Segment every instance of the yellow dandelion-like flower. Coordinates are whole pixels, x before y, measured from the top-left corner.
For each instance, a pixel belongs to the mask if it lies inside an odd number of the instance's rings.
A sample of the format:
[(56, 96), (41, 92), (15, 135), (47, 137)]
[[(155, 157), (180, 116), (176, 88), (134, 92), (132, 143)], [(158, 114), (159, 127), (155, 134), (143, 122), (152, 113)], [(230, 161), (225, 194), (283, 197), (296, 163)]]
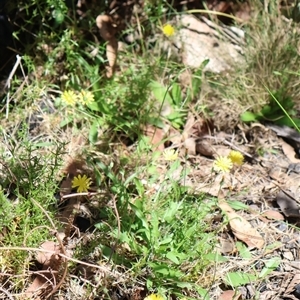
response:
[(87, 105), (93, 102), (94, 100), (94, 95), (89, 91), (81, 90), (78, 97), (80, 102), (83, 104)]
[(222, 172), (225, 173), (230, 171), (230, 170), (233, 166), (233, 164), (230, 158), (222, 156), (220, 156), (216, 158), (213, 164), (213, 168), (218, 172)]
[(164, 299), (161, 295), (155, 294), (152, 294), (148, 295), (148, 296), (143, 299), (145, 300), (164, 300)]
[(244, 160), (244, 156), (238, 151), (233, 150), (229, 153), (228, 157), (232, 162), (234, 164), (239, 165), (239, 166), (243, 164)]
[(174, 27), (172, 26), (173, 25), (167, 24), (163, 26), (162, 30), (165, 36), (170, 37), (174, 35), (175, 31)]
[(65, 90), (67, 91), (64, 91), (61, 97), (61, 98), (67, 105), (74, 106), (78, 100), (78, 98), (74, 91), (70, 90)]
[(163, 157), (166, 159), (164, 160), (171, 161), (176, 160), (178, 157), (178, 151), (177, 151), (174, 149), (172, 149), (168, 148), (163, 151)]
[(77, 191), (78, 193), (87, 192), (92, 182), (90, 177), (89, 179), (86, 175), (80, 176), (82, 175), (78, 175), (77, 177), (76, 175), (72, 181), (72, 188), (76, 188), (77, 186)]

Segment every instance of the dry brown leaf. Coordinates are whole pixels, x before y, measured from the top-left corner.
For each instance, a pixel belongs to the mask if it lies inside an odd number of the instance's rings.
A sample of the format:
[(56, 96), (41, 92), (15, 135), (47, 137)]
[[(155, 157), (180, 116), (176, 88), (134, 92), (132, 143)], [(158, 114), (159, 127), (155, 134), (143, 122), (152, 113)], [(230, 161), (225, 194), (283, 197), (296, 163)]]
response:
[(300, 163), (300, 159), (298, 159), (295, 157), (296, 155), (294, 148), (283, 140), (282, 138), (280, 142), (280, 143), (282, 147), (282, 150), (289, 160), (293, 163)]
[(195, 120), (195, 117), (191, 114), (193, 113), (189, 113), (187, 119), (184, 129), (182, 134), (184, 139), (190, 138), (191, 137), (195, 138), (199, 138), (209, 134), (213, 131), (214, 126), (213, 121), (208, 119), (206, 120), (202, 118)]
[[(199, 185), (197, 189), (199, 191), (204, 192), (202, 193), (207, 193), (215, 197), (220, 197), (224, 195), (224, 190), (227, 188), (231, 189), (232, 185), (231, 182), (231, 178), (230, 174), (217, 174), (216, 177), (213, 173), (213, 178), (214, 178), (213, 182), (209, 183), (210, 184)], [(210, 172), (211, 173), (207, 173), (207, 178), (209, 178), (212, 173)], [(222, 187), (222, 188), (219, 187), (223, 186)]]
[(96, 19), (96, 23), (100, 33), (101, 37), (106, 41), (107, 41), (106, 49), (106, 53), (109, 65), (108, 67), (107, 65), (107, 71), (106, 75), (109, 79), (110, 78), (112, 77), (115, 69), (117, 57), (118, 47), (118, 42), (115, 36), (117, 32), (117, 28), (118, 27), (114, 26), (113, 21), (111, 17), (107, 15), (99, 15)]
[(278, 211), (272, 210), (268, 210), (266, 211), (261, 215), (263, 216), (269, 218), (267, 219), (278, 220), (284, 220), (284, 216), (280, 213)]
[[(51, 285), (57, 283), (58, 271), (63, 261), (59, 255), (61, 252), (61, 248), (52, 241), (45, 241), (41, 246), (42, 251), (37, 253), (36, 259), (42, 266), (42, 272), (36, 276), (30, 286), (26, 289), (25, 293), (24, 293), (26, 297), (32, 297), (36, 295), (39, 295), (47, 289), (51, 287)], [(47, 252), (51, 251), (52, 253)]]
[(153, 146), (154, 146), (154, 150), (163, 151), (165, 148), (164, 143), (163, 139), (164, 140), (166, 134), (165, 134), (164, 130), (153, 126), (154, 125), (146, 125), (142, 130), (144, 135), (150, 138), (150, 141)]
[(294, 197), (289, 193), (285, 191), (280, 191), (277, 195), (275, 201), (276, 199), (276, 201), (283, 213), (286, 217), (298, 217), (300, 216), (300, 212), (298, 203)]
[(194, 155), (192, 156), (196, 155), (196, 143), (194, 138), (187, 138), (184, 142), (184, 146), (186, 150), (189, 155)]
[(241, 299), (241, 294), (238, 292), (231, 290), (227, 290), (222, 293), (218, 299), (219, 300), (237, 300)]
[(295, 290), (296, 285), (300, 284), (300, 273), (296, 273), (293, 278), (290, 282), (286, 289), (286, 290), (283, 296), (286, 297), (290, 297), (287, 295), (293, 294)]
[(221, 250), (220, 248), (221, 253), (225, 254), (232, 253), (236, 250), (236, 247), (234, 243), (229, 239), (221, 238), (219, 239), (220, 243), (220, 246)]
[(252, 248), (256, 248), (261, 249), (264, 245), (264, 240), (257, 230), (252, 227), (250, 223), (241, 216), (234, 211), (224, 200), (220, 200), (219, 203), (220, 208), (227, 214), (232, 231), (237, 238), (247, 244), (250, 249)]
[(170, 141), (171, 142), (173, 147), (179, 146), (181, 144), (182, 140), (182, 136), (180, 132), (176, 129), (170, 126), (169, 130), (168, 131), (168, 141)]
[(210, 142), (208, 141), (203, 140), (198, 142), (197, 141), (196, 148), (196, 153), (199, 154), (203, 155), (207, 157), (213, 157), (214, 153), (214, 150)]

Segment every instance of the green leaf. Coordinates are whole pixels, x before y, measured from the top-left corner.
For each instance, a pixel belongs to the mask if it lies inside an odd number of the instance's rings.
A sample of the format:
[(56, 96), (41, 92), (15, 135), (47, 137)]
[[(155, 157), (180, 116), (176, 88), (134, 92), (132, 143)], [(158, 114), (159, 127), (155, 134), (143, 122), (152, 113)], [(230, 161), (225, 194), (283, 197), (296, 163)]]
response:
[(262, 270), (259, 275), (259, 278), (263, 278), (270, 274), (272, 272), (280, 265), (281, 261), (280, 257), (275, 257), (269, 260), (265, 263), (265, 267)]
[[(191, 95), (193, 97), (199, 93), (201, 87), (202, 81), (202, 71), (206, 66), (209, 62), (209, 59), (207, 59), (203, 61), (200, 67), (193, 76), (192, 80), (192, 84)], [(188, 93), (190, 90), (189, 88)]]
[(149, 263), (150, 267), (152, 267), (155, 272), (165, 275), (169, 275), (169, 268), (170, 270), (169, 266), (165, 265), (158, 265), (154, 263)]
[(98, 136), (98, 132), (99, 126), (97, 121), (94, 121), (90, 128), (89, 133), (89, 141), (92, 145), (93, 144), (97, 141)]
[(225, 277), (225, 281), (230, 285), (233, 287), (236, 287), (250, 283), (256, 280), (257, 278), (256, 276), (252, 274), (248, 274), (240, 272), (229, 272)]
[(239, 201), (233, 200), (228, 200), (227, 202), (229, 206), (235, 210), (248, 210), (249, 208), (249, 206)]
[(153, 286), (153, 281), (148, 277), (146, 282), (146, 286), (148, 290), (151, 290)]
[(62, 128), (63, 127), (64, 127), (73, 121), (73, 118), (71, 117), (67, 117), (67, 118), (60, 122), (59, 126)]
[(182, 205), (182, 203), (172, 202), (169, 205), (169, 209), (165, 211), (165, 215), (164, 213), (163, 220), (164, 220), (168, 223), (171, 223), (173, 221), (176, 214), (181, 207)]
[(240, 117), (243, 122), (252, 122), (257, 120), (258, 116), (258, 115), (248, 111), (247, 111), (243, 113), (242, 113)]
[(210, 299), (209, 294), (209, 292), (205, 289), (204, 289), (201, 287), (196, 285), (195, 288), (201, 297), (204, 297), (200, 299), (206, 300), (209, 300)]
[(93, 101), (93, 102), (87, 104), (87, 107), (93, 111), (101, 112), (101, 108), (98, 106), (97, 102)]
[(175, 252), (168, 252), (166, 255), (167, 258), (173, 262), (173, 263), (178, 264), (180, 263)]
[(65, 16), (64, 12), (62, 10), (58, 9), (57, 9), (52, 12), (52, 13), (54, 20), (55, 18), (55, 23), (58, 25), (62, 24), (64, 20)]
[(50, 142), (41, 142), (39, 143), (34, 143), (33, 145), (38, 148), (50, 147), (51, 146), (55, 145), (54, 143)]
[(261, 109), (260, 113), (265, 117), (271, 117), (272, 113), (274, 113), (274, 107), (273, 109), (270, 105), (266, 105)]
[(240, 242), (236, 242), (236, 247), (238, 251), (240, 256), (245, 259), (249, 259), (252, 258), (252, 255), (248, 248), (244, 244)]
[(181, 117), (180, 113), (177, 111), (175, 111), (173, 112), (169, 114), (168, 113), (167, 119), (168, 117), (168, 120), (172, 121), (178, 119), (182, 118)]
[(159, 242), (159, 245), (169, 244), (173, 239), (172, 236), (169, 236), (167, 237), (163, 240)]
[(277, 248), (280, 248), (282, 245), (282, 243), (278, 241), (275, 242), (266, 246), (266, 250), (272, 251)]
[(209, 253), (205, 255), (204, 254), (204, 258), (212, 262), (217, 262), (215, 263), (221, 262), (225, 262), (229, 260), (225, 257), (217, 253)]
[(173, 104), (173, 102), (172, 98), (169, 93), (167, 88), (158, 82), (156, 81), (151, 81), (149, 85), (149, 86), (155, 97), (159, 102), (164, 103), (165, 101), (171, 105)]
[(151, 231), (152, 241), (155, 242), (156, 242), (160, 235), (159, 226), (159, 222), (157, 214), (154, 210), (151, 215)]
[(174, 83), (173, 83), (171, 92), (173, 100), (173, 103), (178, 106), (180, 106), (182, 101), (181, 89), (179, 85), (180, 84)]
[(275, 121), (274, 123), (278, 125), (283, 125), (291, 127), (294, 127), (294, 122), (299, 128), (300, 126), (300, 119), (296, 118), (292, 118), (292, 120), (290, 117), (286, 116), (283, 117)]
[(190, 283), (186, 282), (177, 282), (177, 284), (176, 284), (178, 287), (187, 289), (191, 290), (193, 287), (194, 286)]

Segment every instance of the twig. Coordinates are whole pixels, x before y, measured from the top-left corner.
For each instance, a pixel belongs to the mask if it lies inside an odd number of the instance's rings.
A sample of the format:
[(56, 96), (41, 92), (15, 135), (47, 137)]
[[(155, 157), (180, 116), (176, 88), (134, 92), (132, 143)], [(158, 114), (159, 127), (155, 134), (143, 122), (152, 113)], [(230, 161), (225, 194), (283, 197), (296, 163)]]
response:
[(6, 119), (8, 118), (9, 110), (10, 94), (11, 82), (14, 75), (21, 61), (21, 56), (17, 55), (16, 54), (16, 59), (17, 59), (15, 64), (11, 72), (10, 73), (6, 83), (5, 88), (7, 87), (8, 89), (6, 105)]
[(57, 253), (56, 251), (38, 248), (31, 247), (11, 246), (7, 246), (3, 247), (0, 247), (0, 251), (11, 250), (30, 251), (35, 251), (47, 253), (57, 255), (61, 257), (66, 259), (67, 261), (71, 261), (76, 263), (88, 266), (93, 268), (98, 269), (106, 273), (110, 274), (111, 277), (118, 278), (124, 276), (124, 275), (120, 273), (112, 272), (106, 268), (102, 266), (85, 262), (68, 256), (61, 253)]
[(66, 199), (75, 197), (80, 196), (92, 196), (97, 195), (102, 193), (100, 192), (84, 192), (80, 193), (77, 193), (69, 194), (62, 196), (62, 199)]
[(14, 300), (14, 299), (10, 293), (4, 289), (0, 287), (0, 291), (6, 295), (10, 300)]
[(117, 221), (118, 229), (118, 236), (116, 241), (112, 249), (112, 250), (108, 261), (109, 263), (114, 253), (119, 242), (120, 236), (121, 226), (120, 222), (120, 218), (117, 207), (116, 202), (116, 196), (114, 196), (113, 199), (113, 205), (115, 212)]
[(225, 143), (226, 144), (230, 146), (234, 149), (237, 150), (246, 156), (250, 158), (253, 158), (253, 156), (245, 151), (243, 151), (243, 150), (232, 143), (228, 141), (224, 138), (215, 137), (213, 136), (206, 135), (198, 139), (208, 138), (206, 139), (213, 139), (218, 140)]

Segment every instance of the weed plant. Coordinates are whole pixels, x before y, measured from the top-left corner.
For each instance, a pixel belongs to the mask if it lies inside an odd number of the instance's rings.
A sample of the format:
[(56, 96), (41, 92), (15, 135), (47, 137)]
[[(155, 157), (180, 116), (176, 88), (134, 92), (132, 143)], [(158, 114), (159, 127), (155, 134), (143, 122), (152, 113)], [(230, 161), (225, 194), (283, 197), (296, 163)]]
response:
[[(247, 111), (262, 115), (268, 110), (264, 119), (266, 121), (271, 121), (278, 120), (286, 116), (273, 99), (269, 92), (276, 96), (277, 100), (288, 112), (292, 105), (294, 109), (299, 111), (298, 99), (300, 94), (298, 69), (299, 61), (298, 47), (299, 35), (298, 24), (282, 16), (280, 9), (279, 4), (274, 1), (270, 1), (267, 8), (261, 1), (251, 1), (254, 13), (250, 22), (243, 27), (246, 33), (246, 43), (244, 52), (245, 64), (238, 68), (227, 76), (218, 77), (214, 90), (219, 90), (221, 98), (235, 108), (228, 111), (228, 121), (235, 124), (239, 118), (241, 113)], [(246, 121), (253, 121), (255, 119), (241, 118)], [(288, 124), (282, 125), (292, 125), (287, 120)], [(273, 107), (271, 112), (269, 106)]]
[[(168, 64), (162, 57), (149, 59), (149, 54), (145, 51), (138, 59), (128, 52), (123, 53), (119, 65), (121, 69), (110, 81), (101, 75), (105, 60), (104, 47), (98, 45), (97, 36), (93, 30), (96, 14), (104, 12), (101, 7), (89, 12), (84, 20), (79, 20), (69, 1), (56, 0), (42, 1), (23, 1), (19, 3), (24, 15), (18, 17), (19, 30), (15, 30), (15, 35), (27, 48), (27, 54), (23, 59), (25, 74), (30, 73), (24, 89), (18, 75), (13, 84), (15, 106), (10, 106), (10, 117), (17, 115), (24, 121), (27, 116), (27, 109), (33, 105), (38, 105), (38, 100), (46, 95), (55, 102), (56, 109), (62, 120), (56, 126), (62, 131), (66, 130), (65, 142), (69, 144), (74, 136), (67, 136), (70, 127), (86, 136), (90, 145), (83, 145), (87, 162), (93, 162), (93, 172), (96, 178), (96, 189), (103, 189), (111, 198), (115, 199), (116, 209), (111, 205), (100, 205), (96, 215), (95, 231), (89, 243), (77, 245), (75, 259), (90, 259), (98, 250), (94, 264), (104, 263), (129, 275), (125, 283), (127, 287), (142, 286), (148, 292), (159, 292), (167, 297), (182, 297), (206, 298), (213, 276), (212, 265), (215, 259), (216, 238), (219, 224), (214, 224), (214, 215), (218, 213), (216, 199), (195, 193), (184, 184), (188, 171), (184, 162), (176, 161), (164, 165), (161, 172), (156, 153), (151, 157), (151, 146), (141, 134), (141, 126), (145, 124), (161, 126), (165, 121), (181, 131), (186, 121), (187, 111), (199, 95), (202, 82), (202, 69), (194, 72), (191, 87), (184, 90), (179, 85), (178, 74), (185, 69), (181, 66)], [(3, 138), (7, 144), (1, 155), (2, 160), (0, 201), (2, 207), (9, 213), (1, 215), (0, 225), (8, 231), (0, 241), (0, 247), (37, 247), (47, 240), (54, 240), (50, 233), (50, 225), (43, 211), (35, 203), (40, 203), (54, 221), (57, 210), (55, 197), (59, 184), (58, 171), (61, 163), (64, 146), (60, 144), (51, 148), (38, 146), (29, 138), (28, 129), (23, 128), (15, 140)], [(237, 97), (247, 94), (246, 103), (256, 103), (254, 90), (245, 92), (245, 82), (259, 83), (255, 74), (270, 66), (270, 60), (262, 68), (261, 64), (269, 57), (266, 53), (256, 57), (234, 86)], [(0, 250), (0, 260), (8, 273), (17, 275), (29, 269), (30, 257), (26, 251)], [(114, 146), (119, 143), (123, 134), (130, 139), (130, 152), (118, 165), (113, 159), (109, 162), (93, 157), (100, 151), (98, 145), (105, 142), (109, 145), (102, 154), (108, 156), (120, 155)], [(165, 1), (158, 1), (159, 12), (155, 15), (154, 5), (149, 0), (146, 7), (152, 20), (160, 27)], [(266, 71), (263, 83), (269, 86), (274, 81), (270, 78), (273, 70), (287, 74), (279, 65)], [(92, 93), (94, 100), (90, 103), (81, 103), (75, 99), (82, 91)], [(167, 102), (175, 112), (166, 119), (161, 116), (161, 107)], [(108, 281), (96, 291), (101, 296), (117, 283)], [(286, 80), (286, 88), (293, 96), (298, 90)], [(75, 97), (72, 106), (62, 101), (67, 94)], [(22, 38), (22, 33), (30, 29), (28, 40)], [(13, 289), (18, 292), (24, 288), (21, 283)], [(171, 74), (167, 80), (161, 79), (166, 73)], [(178, 170), (182, 170), (176, 180), (174, 175)], [(269, 28), (275, 30), (270, 21)], [(278, 57), (283, 54), (280, 47)]]
[[(19, 137), (18, 144), (10, 143), (6, 149), (2, 149), (1, 156), (1, 161), (0, 202), (1, 210), (0, 227), (5, 233), (0, 243), (3, 247), (37, 247), (43, 241), (48, 240), (53, 238), (50, 232), (51, 225), (42, 210), (34, 203), (40, 203), (45, 211), (53, 218), (57, 201), (55, 195), (57, 192), (57, 184), (56, 177), (61, 164), (60, 158), (62, 154), (61, 149), (62, 145), (58, 145), (53, 152), (47, 152), (47, 154), (41, 154), (36, 145), (28, 140), (28, 132), (24, 127), (19, 133)], [(7, 272), (15, 275), (21, 274), (29, 268), (30, 258), (27, 253), (23, 251), (8, 250), (1, 253), (1, 257), (5, 260), (5, 267)]]

